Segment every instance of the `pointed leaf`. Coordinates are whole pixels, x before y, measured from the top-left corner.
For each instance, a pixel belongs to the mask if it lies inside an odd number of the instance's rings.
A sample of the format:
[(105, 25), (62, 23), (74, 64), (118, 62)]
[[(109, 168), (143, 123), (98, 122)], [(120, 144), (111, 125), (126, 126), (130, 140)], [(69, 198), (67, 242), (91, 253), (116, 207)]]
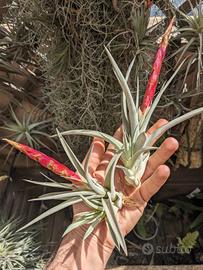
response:
[(163, 126), (159, 128), (154, 132), (150, 135), (146, 143), (146, 146), (150, 146), (155, 138), (167, 131), (169, 129), (179, 124), (184, 121), (189, 119), (199, 114), (203, 113), (203, 107), (196, 109), (181, 116), (171, 121)]
[(140, 134), (135, 142), (133, 152), (135, 152), (142, 148), (143, 148), (144, 145), (147, 139), (147, 134), (144, 132), (140, 133)]
[(203, 224), (203, 212), (201, 212), (195, 219), (190, 226), (191, 229), (193, 229)]
[(179, 66), (171, 77), (162, 87), (160, 91), (156, 97), (149, 110), (141, 125), (141, 132), (145, 132), (147, 128), (152, 115), (158, 104), (161, 98), (161, 97), (172, 81), (179, 71), (181, 67), (182, 67), (185, 62), (185, 59)]
[(125, 92), (122, 92), (122, 96), (121, 109), (121, 113), (123, 128), (123, 132), (125, 132), (130, 135), (131, 133), (131, 129), (129, 121), (127, 106), (126, 101), (126, 97), (124, 93)]
[(90, 212), (84, 212), (80, 213), (79, 219), (78, 217), (76, 220), (76, 221), (69, 225), (67, 229), (65, 231), (63, 235), (63, 237), (74, 229), (75, 229), (83, 225), (91, 223), (94, 219), (97, 214), (98, 213), (94, 213), (96, 212), (94, 211)]
[(24, 179), (22, 180), (36, 185), (45, 186), (49, 187), (60, 188), (64, 189), (64, 188), (68, 190), (72, 189), (72, 185), (70, 184), (53, 182), (52, 183), (50, 182), (41, 182), (35, 181)]
[(177, 204), (178, 207), (186, 211), (203, 211), (203, 207), (198, 206), (191, 203), (187, 201), (182, 200), (170, 199), (170, 201), (176, 204)]
[(108, 195), (109, 199), (102, 199), (102, 201), (104, 209), (106, 216), (106, 218), (109, 228), (111, 228), (111, 233), (113, 233), (112, 237), (114, 238), (112, 239), (116, 239), (116, 243), (114, 244), (119, 244), (123, 249), (123, 250), (127, 256), (127, 249), (125, 241), (123, 236), (120, 230), (118, 222), (116, 215), (117, 215), (117, 209), (113, 204), (111, 200), (111, 195), (109, 192)]
[(111, 199), (114, 200), (116, 193), (115, 186), (114, 181), (115, 183), (115, 172), (116, 166), (120, 157), (122, 153), (118, 153), (120, 154), (115, 154), (111, 160), (110, 161), (107, 167), (105, 175), (105, 182), (104, 184), (109, 190), (111, 194)]
[(65, 231), (62, 237), (63, 237), (73, 230), (83, 225), (87, 224), (87, 222), (84, 218), (84, 220), (80, 219), (80, 220), (77, 221), (77, 220), (68, 226), (68, 227)]
[(85, 174), (88, 175), (89, 173), (89, 164), (90, 158), (92, 154), (93, 146), (93, 145), (92, 143), (85, 158), (84, 167)]
[(141, 149), (136, 152), (132, 157), (130, 161), (130, 165), (131, 164), (130, 166), (132, 166), (132, 170), (133, 168), (133, 167), (136, 161), (141, 154), (156, 150), (159, 148), (157, 147), (145, 147)]
[(90, 174), (87, 174), (86, 177), (88, 184), (91, 189), (98, 194), (102, 196), (105, 196), (106, 192), (105, 188), (102, 186), (91, 177)]
[(128, 68), (125, 79), (126, 79), (127, 82), (129, 79), (130, 74), (132, 70), (136, 57), (136, 55), (131, 62)]
[(57, 205), (41, 214), (30, 222), (24, 226), (19, 230), (17, 231), (21, 231), (28, 227), (45, 218), (65, 208), (71, 205), (78, 203), (82, 201), (82, 199), (78, 199), (72, 198), (70, 200), (63, 202)]
[(94, 231), (97, 226), (104, 218), (104, 213), (102, 213), (104, 212), (100, 213), (90, 225), (87, 230), (84, 236), (84, 240), (88, 238), (93, 231)]
[(35, 201), (52, 200), (62, 200), (67, 199), (72, 197), (74, 198), (78, 197), (79, 198), (82, 196), (80, 195), (87, 196), (94, 195), (95, 193), (91, 191), (75, 191), (73, 192), (60, 192), (48, 193), (40, 196), (37, 198), (29, 200), (31, 201)]
[(125, 94), (128, 106), (131, 129), (131, 132), (134, 132), (135, 129), (138, 124), (138, 115), (133, 98), (129, 88), (126, 80), (123, 75), (114, 59), (111, 54), (109, 50), (105, 47), (105, 49), (112, 64), (114, 72), (122, 89)]
[[(107, 142), (114, 145), (116, 148), (117, 149), (123, 148), (122, 147), (122, 143), (120, 141), (109, 135), (101, 132), (90, 130), (84, 130), (78, 129), (76, 130), (71, 130), (63, 132), (61, 132), (61, 135), (65, 136), (68, 135), (81, 135), (93, 137), (97, 137), (103, 139)], [(50, 137), (54, 137), (58, 135), (54, 135)]]
[(64, 150), (69, 158), (71, 162), (75, 168), (84, 180), (86, 183), (86, 176), (84, 171), (83, 168), (82, 164), (81, 164), (73, 152), (70, 147), (65, 140), (59, 131), (57, 129), (57, 133), (61, 143), (64, 149)]
[(80, 195), (80, 196), (84, 202), (87, 206), (94, 209), (98, 211), (102, 211), (103, 209), (103, 208), (92, 202), (90, 202), (92, 201), (82, 195)]

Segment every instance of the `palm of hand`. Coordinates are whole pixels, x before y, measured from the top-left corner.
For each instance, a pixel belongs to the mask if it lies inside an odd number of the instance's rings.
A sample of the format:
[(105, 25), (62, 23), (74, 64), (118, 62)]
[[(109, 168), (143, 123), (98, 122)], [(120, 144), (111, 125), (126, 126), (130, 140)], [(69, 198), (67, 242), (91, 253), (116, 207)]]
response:
[[(178, 142), (173, 138), (167, 138), (156, 152), (150, 157), (144, 174), (141, 180), (141, 185), (137, 188), (126, 184), (126, 180), (124, 179), (124, 175), (121, 170), (117, 170), (115, 176), (115, 181), (116, 191), (121, 191), (128, 198), (125, 204), (118, 214), (119, 225), (124, 236), (131, 231), (141, 217), (149, 199), (159, 190), (169, 177), (170, 171), (166, 165), (162, 165), (174, 154), (178, 147)], [(104, 181), (104, 177), (107, 166), (114, 153), (114, 149), (112, 145), (109, 145), (106, 152), (104, 142), (100, 139), (93, 139), (93, 148), (89, 163), (89, 173), (102, 184)], [(113, 248), (114, 244), (107, 227), (106, 223), (104, 221), (99, 224), (94, 232), (93, 238), (100, 242), (100, 244), (109, 248)], [(148, 130), (148, 134), (152, 133), (158, 128), (166, 123), (166, 120), (161, 119), (157, 122)], [(87, 210), (88, 208), (82, 203), (74, 205), (74, 215)], [(116, 131), (114, 136), (118, 139), (122, 140), (122, 133), (121, 128)], [(81, 234), (83, 234), (87, 227), (85, 225), (81, 230)]]

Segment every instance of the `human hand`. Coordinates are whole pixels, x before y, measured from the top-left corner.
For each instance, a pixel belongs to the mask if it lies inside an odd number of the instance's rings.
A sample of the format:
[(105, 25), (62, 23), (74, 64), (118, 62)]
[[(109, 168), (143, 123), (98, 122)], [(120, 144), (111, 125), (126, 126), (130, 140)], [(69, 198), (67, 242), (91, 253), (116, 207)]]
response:
[[(124, 206), (118, 213), (118, 217), (120, 228), (124, 236), (130, 232), (140, 219), (147, 204), (147, 203), (153, 195), (157, 193), (169, 177), (170, 172), (169, 167), (163, 164), (174, 154), (178, 147), (178, 142), (173, 138), (167, 138), (162, 144), (156, 152), (152, 154), (149, 160), (144, 174), (142, 178), (141, 184), (139, 187), (135, 187), (126, 183), (122, 170), (117, 169), (115, 175), (115, 186), (117, 191), (121, 191), (126, 197)], [(105, 144), (103, 140), (96, 138), (93, 141), (92, 153), (89, 162), (89, 173), (101, 183), (103, 183), (105, 172), (109, 162), (113, 156), (115, 151), (113, 145), (108, 146), (107, 150), (105, 150)], [(100, 246), (103, 251), (111, 252), (114, 247), (114, 243), (112, 239), (105, 221), (100, 223), (91, 236), (86, 241), (91, 245), (95, 240), (98, 246)], [(149, 135), (157, 129), (167, 123), (165, 119), (160, 119), (147, 132)], [(81, 203), (74, 206), (74, 215), (89, 209), (85, 205)], [(122, 140), (122, 128), (119, 128), (113, 136), (119, 140)], [(87, 226), (82, 226), (77, 232), (82, 238)]]
[[(120, 169), (116, 170), (115, 177), (115, 184), (117, 192), (121, 189), (126, 198), (124, 206), (118, 213), (118, 219), (121, 230), (124, 236), (130, 232), (140, 219), (147, 204), (151, 197), (158, 192), (158, 191), (168, 179), (170, 172), (169, 167), (163, 164), (174, 154), (178, 147), (178, 142), (173, 138), (167, 138), (161, 145), (157, 151), (153, 153), (148, 161), (147, 167), (141, 180), (141, 184), (138, 188), (127, 184), (123, 173)], [(87, 227), (88, 226), (82, 226), (74, 230), (63, 238), (54, 260), (47, 266), (47, 270), (70, 270), (93, 270), (91, 269), (103, 270), (114, 248), (114, 243), (105, 221), (102, 221), (96, 228), (90, 236), (84, 241), (82, 240)], [(93, 146), (91, 156), (89, 162), (89, 173), (102, 184), (104, 180), (105, 171), (115, 151), (114, 147), (110, 144), (106, 151), (105, 144), (101, 139), (95, 138), (93, 141)], [(166, 120), (160, 119), (149, 129), (147, 133), (150, 134), (168, 122)], [(88, 210), (87, 206), (83, 203), (80, 203), (73, 206), (74, 215)], [(114, 135), (117, 139), (122, 140), (122, 130), (120, 127)]]

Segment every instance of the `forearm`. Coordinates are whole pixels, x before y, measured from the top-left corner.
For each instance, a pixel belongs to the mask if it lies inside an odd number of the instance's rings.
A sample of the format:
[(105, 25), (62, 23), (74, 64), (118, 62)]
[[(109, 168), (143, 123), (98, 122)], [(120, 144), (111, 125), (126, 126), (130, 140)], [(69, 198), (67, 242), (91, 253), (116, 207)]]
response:
[(90, 269), (104, 270), (107, 262), (114, 248), (107, 248), (103, 245), (97, 239), (93, 238), (83, 241), (81, 235), (76, 231), (75, 233), (69, 234), (65, 236), (60, 245), (56, 255), (53, 260), (46, 268), (46, 270), (92, 270)]

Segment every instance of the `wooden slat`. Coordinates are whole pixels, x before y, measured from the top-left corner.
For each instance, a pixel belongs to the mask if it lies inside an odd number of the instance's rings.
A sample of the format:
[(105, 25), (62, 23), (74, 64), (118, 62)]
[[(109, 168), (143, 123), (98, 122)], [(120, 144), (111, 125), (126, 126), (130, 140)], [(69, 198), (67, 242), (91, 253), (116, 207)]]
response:
[(175, 171), (172, 171), (171, 176), (164, 186), (162, 188), (154, 198), (159, 200), (163, 200), (176, 196), (182, 195), (186, 195), (193, 191), (194, 189), (199, 188), (202, 192), (203, 190), (203, 167), (196, 169), (190, 169), (182, 167), (181, 167)]
[[(191, 10), (191, 6), (188, 0), (184, 2), (179, 8), (180, 10), (186, 13), (189, 13)], [(199, 1), (195, 0), (190, 0), (191, 3), (193, 7), (196, 7), (197, 6), (197, 2)]]

